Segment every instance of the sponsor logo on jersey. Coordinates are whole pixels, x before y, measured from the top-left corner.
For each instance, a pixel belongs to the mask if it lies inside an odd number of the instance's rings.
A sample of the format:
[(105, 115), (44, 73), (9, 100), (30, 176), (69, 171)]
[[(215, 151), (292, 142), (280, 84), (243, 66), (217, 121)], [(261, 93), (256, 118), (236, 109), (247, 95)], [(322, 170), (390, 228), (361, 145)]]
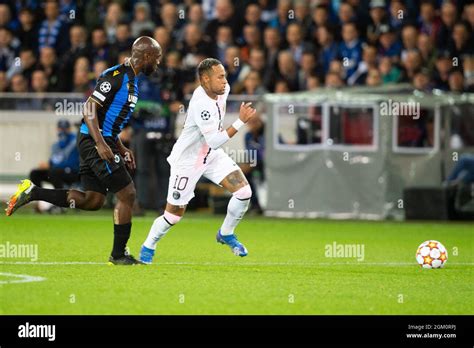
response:
[(138, 97), (134, 95), (130, 94), (128, 96), (128, 101), (131, 103), (136, 104), (138, 100)]

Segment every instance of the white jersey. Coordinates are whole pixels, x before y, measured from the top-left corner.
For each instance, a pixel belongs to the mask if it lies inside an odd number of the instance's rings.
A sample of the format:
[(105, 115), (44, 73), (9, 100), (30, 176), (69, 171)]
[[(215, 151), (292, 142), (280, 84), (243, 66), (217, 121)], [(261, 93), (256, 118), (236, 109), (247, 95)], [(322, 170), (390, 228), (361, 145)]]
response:
[(192, 97), (189, 104), (183, 130), (173, 147), (171, 154), (167, 159), (171, 166), (190, 166), (197, 168), (204, 164), (219, 152), (223, 152), (223, 149), (212, 150), (206, 141), (208, 139), (217, 133), (223, 130), (223, 123), (225, 115), (226, 105), (226, 101), (230, 91), (230, 86), (227, 84), (224, 94), (218, 96), (216, 100), (208, 96), (202, 86), (197, 87), (193, 93)]

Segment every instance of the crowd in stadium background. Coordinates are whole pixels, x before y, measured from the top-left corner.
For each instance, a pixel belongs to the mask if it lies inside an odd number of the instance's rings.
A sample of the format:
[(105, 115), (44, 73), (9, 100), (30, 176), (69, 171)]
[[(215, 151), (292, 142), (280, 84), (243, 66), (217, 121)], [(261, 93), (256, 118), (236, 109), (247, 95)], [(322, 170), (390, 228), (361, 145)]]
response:
[(360, 85), (378, 85), (400, 82), (411, 82), (417, 90), (430, 91), (434, 88), (454, 92), (472, 91), (474, 87), (474, 4), (467, 1), (352, 0), (340, 1), (314, 0), (256, 0), (232, 1), (228, 0), (178, 1), (155, 0), (137, 1), (10, 0), (0, 2), (0, 92), (78, 92), (89, 95), (99, 74), (108, 67), (122, 62), (130, 53), (131, 42), (140, 35), (152, 35), (164, 49), (163, 62), (155, 79), (159, 88), (155, 97), (176, 109), (183, 97), (196, 87), (195, 68), (204, 57), (216, 57), (224, 63), (233, 93), (259, 95), (268, 92), (315, 90), (322, 87), (338, 87)]

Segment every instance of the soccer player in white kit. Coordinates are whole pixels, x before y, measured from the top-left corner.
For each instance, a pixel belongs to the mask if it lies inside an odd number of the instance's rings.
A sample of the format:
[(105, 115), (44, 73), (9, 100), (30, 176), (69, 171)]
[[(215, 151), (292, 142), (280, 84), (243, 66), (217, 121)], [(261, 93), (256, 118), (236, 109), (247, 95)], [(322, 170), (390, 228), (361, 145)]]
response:
[(200, 81), (200, 86), (196, 88), (190, 101), (187, 114), (182, 132), (174, 146), (168, 160), (171, 167), (166, 208), (164, 214), (155, 220), (145, 241), (142, 246), (140, 254), (140, 260), (145, 263), (151, 264), (155, 251), (157, 242), (165, 235), (172, 226), (179, 222), (184, 214), (187, 204), (194, 196), (195, 187), (199, 179), (204, 176), (216, 184), (222, 186), (232, 193), (224, 221), (216, 236), (217, 242), (228, 245), (234, 254), (242, 257), (247, 255), (247, 250), (243, 244), (239, 242), (234, 234), (235, 229), (248, 208), (252, 192), (248, 182), (239, 167), (221, 148), (249, 119), (255, 116), (256, 110), (251, 107), (251, 103), (241, 103), (239, 117), (228, 129), (223, 129), (223, 121), (225, 114), (226, 100), (230, 90), (226, 77), (225, 69), (218, 59), (208, 58), (200, 62), (197, 69)]

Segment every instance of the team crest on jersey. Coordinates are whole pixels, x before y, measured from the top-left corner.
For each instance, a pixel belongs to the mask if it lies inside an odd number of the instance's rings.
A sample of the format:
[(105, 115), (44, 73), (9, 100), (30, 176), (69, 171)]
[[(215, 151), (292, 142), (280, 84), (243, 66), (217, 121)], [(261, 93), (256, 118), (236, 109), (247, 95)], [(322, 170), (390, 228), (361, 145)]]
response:
[(201, 113), (201, 118), (204, 120), (209, 120), (211, 116), (210, 112), (206, 110), (203, 110)]
[(106, 93), (108, 93), (111, 89), (111, 84), (107, 81), (105, 81), (101, 83), (99, 87), (101, 92)]
[(173, 198), (177, 200), (180, 198), (180, 193), (178, 191), (174, 191), (173, 194)]
[(121, 73), (117, 70), (116, 69), (113, 73), (113, 76), (115, 76)]

